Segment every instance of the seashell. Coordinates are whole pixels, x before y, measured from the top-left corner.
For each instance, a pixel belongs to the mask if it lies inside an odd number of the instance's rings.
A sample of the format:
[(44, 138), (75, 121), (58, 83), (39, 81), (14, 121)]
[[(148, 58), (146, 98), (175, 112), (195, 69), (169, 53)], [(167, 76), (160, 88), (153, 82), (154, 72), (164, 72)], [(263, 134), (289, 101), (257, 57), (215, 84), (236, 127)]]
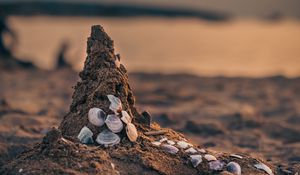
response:
[(166, 141), (169, 140), (165, 137), (159, 140), (160, 143), (161, 141), (161, 143)]
[(200, 155), (190, 155), (190, 159), (193, 166), (193, 167), (197, 167), (202, 161), (202, 156)]
[(174, 145), (175, 143), (175, 142), (171, 140), (167, 140), (167, 143), (171, 145)]
[(94, 143), (93, 138), (92, 139), (93, 134), (92, 132), (88, 127), (84, 126), (79, 133), (77, 137), (80, 141), (82, 143), (86, 144), (90, 144)]
[(164, 144), (160, 147), (162, 147), (164, 151), (169, 153), (172, 154), (176, 154), (179, 150), (179, 149), (172, 145), (166, 144)]
[(121, 100), (113, 95), (107, 95), (108, 98), (111, 104), (110, 103), (109, 109), (110, 109), (116, 113), (114, 114), (117, 114), (122, 111), (122, 104)]
[(107, 147), (108, 146), (112, 146), (120, 143), (120, 137), (116, 134), (106, 129), (99, 134), (98, 135), (96, 139), (96, 142)]
[(238, 158), (239, 159), (243, 159), (243, 157), (239, 155), (235, 154), (231, 154), (230, 157)]
[(152, 143), (152, 144), (156, 146), (160, 146), (161, 144), (161, 142), (155, 141), (150, 143)]
[(209, 168), (212, 170), (217, 171), (221, 171), (223, 168), (225, 164), (224, 162), (219, 160), (217, 160), (209, 162)]
[(123, 110), (121, 113), (122, 115), (121, 120), (126, 124), (131, 123), (132, 119), (128, 113), (126, 113), (128, 112)]
[(128, 137), (131, 142), (135, 142), (137, 140), (138, 134), (136, 127), (132, 123), (128, 123), (126, 127), (126, 132)]
[(235, 162), (229, 162), (226, 167), (226, 170), (231, 173), (237, 175), (241, 175), (241, 168), (239, 164)]
[(106, 115), (104, 111), (98, 108), (91, 108), (88, 113), (88, 118), (90, 123), (96, 126), (100, 126), (99, 127), (103, 125), (105, 121), (105, 117)]
[(115, 115), (108, 115), (105, 121), (105, 122), (107, 126), (112, 132), (116, 133), (120, 132), (123, 128), (123, 124), (119, 117)]
[(191, 153), (192, 154), (197, 153), (197, 150), (191, 147), (192, 148), (188, 148), (188, 149), (184, 151), (187, 153)]
[(178, 141), (177, 144), (179, 147), (184, 149), (188, 147), (189, 145), (190, 144), (184, 141)]
[(201, 153), (206, 153), (206, 150), (201, 148), (202, 149), (196, 149)]
[(271, 169), (266, 165), (262, 163), (259, 163), (254, 165), (257, 169), (264, 170), (267, 174), (272, 175), (274, 175)]
[(218, 159), (214, 156), (209, 154), (205, 154), (204, 157), (207, 161), (215, 161)]

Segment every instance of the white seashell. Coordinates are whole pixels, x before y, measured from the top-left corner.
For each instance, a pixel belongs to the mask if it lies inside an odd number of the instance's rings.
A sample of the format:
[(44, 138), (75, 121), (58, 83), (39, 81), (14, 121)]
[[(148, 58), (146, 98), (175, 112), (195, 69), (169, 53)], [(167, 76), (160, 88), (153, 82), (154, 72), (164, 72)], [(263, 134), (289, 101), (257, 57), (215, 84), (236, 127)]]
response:
[(110, 109), (116, 113), (114, 114), (117, 114), (121, 112), (122, 110), (122, 104), (121, 100), (113, 95), (107, 95), (108, 98), (111, 104), (110, 103), (109, 109)]
[(128, 111), (122, 111), (121, 113), (122, 115), (121, 120), (126, 124), (131, 123), (132, 119), (128, 113), (126, 112)]
[(88, 127), (84, 126), (81, 130), (77, 137), (79, 138), (77, 139), (79, 139), (81, 143), (87, 144), (91, 144), (95, 142), (93, 140), (92, 138), (93, 134), (92, 132)]
[(171, 140), (167, 140), (167, 143), (171, 145), (174, 145), (175, 143), (175, 142)]
[(188, 149), (184, 151), (187, 153), (191, 153), (192, 154), (197, 153), (197, 150), (191, 147), (192, 148), (188, 148)]
[(230, 157), (238, 158), (239, 159), (243, 159), (243, 157), (239, 155), (235, 154), (231, 154)]
[(123, 124), (119, 117), (115, 115), (108, 115), (105, 121), (105, 122), (107, 126), (112, 132), (116, 133), (120, 132), (123, 128)]
[(193, 167), (197, 167), (202, 161), (202, 156), (200, 155), (190, 155), (190, 159), (193, 166)]
[(172, 145), (166, 144), (162, 144), (162, 146), (161, 146), (165, 152), (167, 152), (171, 154), (176, 154), (179, 150), (179, 149)]
[(184, 141), (178, 141), (177, 144), (179, 147), (184, 149), (188, 147), (189, 145), (190, 144)]
[(206, 150), (201, 148), (202, 149), (196, 149), (201, 153), (206, 153)]
[(112, 146), (120, 143), (120, 137), (116, 134), (106, 129), (106, 130), (103, 131), (97, 136), (96, 141), (98, 143), (105, 146)]
[(267, 174), (272, 175), (274, 175), (271, 169), (266, 165), (262, 163), (259, 163), (254, 165), (257, 169), (264, 170)]
[(215, 161), (218, 159), (214, 156), (209, 154), (205, 154), (204, 157), (207, 161)]
[(165, 137), (159, 140), (160, 143), (161, 141), (161, 143), (166, 141), (169, 140)]
[(105, 117), (106, 115), (104, 111), (98, 108), (91, 108), (88, 113), (88, 118), (90, 123), (96, 126), (100, 126), (99, 127), (103, 125), (105, 121)]
[(126, 133), (128, 137), (131, 142), (135, 142), (137, 140), (138, 134), (136, 127), (132, 123), (128, 123), (126, 127)]
[(235, 162), (229, 162), (226, 167), (226, 170), (231, 173), (237, 175), (241, 175), (241, 168), (239, 164)]
[(161, 142), (155, 141), (150, 143), (152, 143), (152, 144), (156, 146), (160, 146), (161, 144)]
[(224, 162), (219, 160), (217, 160), (209, 162), (209, 168), (212, 170), (217, 171), (221, 171), (223, 168), (225, 164)]

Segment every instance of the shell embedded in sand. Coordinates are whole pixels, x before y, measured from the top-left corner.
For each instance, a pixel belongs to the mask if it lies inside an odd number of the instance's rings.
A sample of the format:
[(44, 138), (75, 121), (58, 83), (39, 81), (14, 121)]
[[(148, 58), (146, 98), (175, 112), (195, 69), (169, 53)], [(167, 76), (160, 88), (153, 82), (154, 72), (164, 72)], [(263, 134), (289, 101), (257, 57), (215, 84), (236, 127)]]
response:
[(136, 127), (131, 123), (128, 123), (126, 127), (126, 133), (128, 137), (131, 142), (135, 142), (137, 140), (138, 134)]
[(119, 117), (115, 115), (108, 115), (105, 121), (105, 122), (107, 126), (113, 133), (117, 133), (121, 131), (122, 131), (123, 128), (123, 124)]
[(225, 164), (224, 162), (219, 160), (217, 160), (209, 162), (209, 168), (212, 170), (217, 171), (221, 171), (223, 168)]
[(91, 144), (95, 142), (93, 140), (92, 138), (93, 134), (92, 132), (88, 127), (84, 126), (81, 130), (77, 137), (79, 138), (77, 139), (79, 139), (81, 143), (87, 144)]
[(161, 142), (161, 143), (166, 141), (169, 140), (165, 137), (162, 138), (158, 141)]
[(91, 108), (88, 113), (88, 118), (90, 123), (96, 126), (100, 126), (99, 127), (103, 125), (105, 121), (105, 117), (106, 115), (104, 111), (98, 108)]
[(123, 110), (121, 113), (122, 115), (121, 120), (126, 124), (131, 123), (132, 119), (128, 113), (126, 113), (128, 112)]
[(175, 142), (171, 140), (167, 140), (167, 143), (171, 145), (174, 145), (175, 143)]
[(161, 146), (165, 152), (167, 152), (171, 154), (176, 154), (179, 150), (179, 149), (172, 145), (166, 144), (162, 144), (162, 146)]
[(197, 151), (199, 151), (201, 153), (206, 153), (206, 150), (201, 148), (199, 149), (198, 147)]
[(117, 114), (121, 112), (122, 110), (122, 104), (121, 100), (113, 95), (107, 95), (108, 98), (111, 104), (110, 103), (109, 109), (110, 109), (116, 113)]
[(274, 175), (271, 169), (266, 165), (262, 163), (259, 163), (254, 165), (257, 169), (263, 170), (270, 175)]
[(241, 175), (241, 168), (239, 164), (235, 162), (229, 162), (226, 167), (226, 170), (231, 173), (237, 175)]
[(184, 141), (178, 141), (177, 144), (179, 147), (184, 149), (188, 147), (190, 144)]
[(105, 146), (112, 146), (117, 144), (120, 143), (120, 137), (116, 134), (106, 129), (106, 130), (103, 131), (97, 136), (96, 141), (98, 143)]
[(214, 156), (209, 154), (205, 154), (204, 157), (207, 161), (214, 161), (218, 159)]
[(230, 157), (238, 158), (239, 159), (243, 159), (243, 157), (239, 155), (235, 154), (231, 154)]
[(161, 142), (157, 141), (151, 142), (152, 144), (152, 145), (156, 146), (160, 146), (161, 144)]
[(202, 156), (200, 155), (190, 155), (190, 159), (193, 166), (193, 167), (197, 167), (202, 161)]
[(197, 150), (191, 147), (192, 148), (188, 148), (188, 149), (184, 151), (187, 153), (191, 153), (192, 154), (197, 153)]

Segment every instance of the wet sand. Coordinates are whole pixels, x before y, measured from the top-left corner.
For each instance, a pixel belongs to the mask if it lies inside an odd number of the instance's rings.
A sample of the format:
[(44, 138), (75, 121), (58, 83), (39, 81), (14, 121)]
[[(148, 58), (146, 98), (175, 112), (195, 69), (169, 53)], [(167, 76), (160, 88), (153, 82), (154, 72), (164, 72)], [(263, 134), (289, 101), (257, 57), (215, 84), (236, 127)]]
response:
[[(212, 78), (183, 74), (164, 75), (159, 74), (135, 73), (130, 75), (130, 82), (133, 87), (133, 91), (137, 99), (137, 105), (140, 110), (150, 111), (156, 121), (165, 127), (170, 127), (185, 134), (196, 143), (204, 147), (219, 150), (240, 153), (246, 153), (252, 156), (263, 158), (273, 164), (292, 168), (299, 172), (300, 132), (299, 128), (300, 120), (300, 78), (288, 79), (281, 76), (257, 79), (253, 78), (226, 78), (218, 77)], [(0, 82), (1, 80), (0, 93), (1, 100), (0, 107), (0, 167), (31, 145), (40, 141), (46, 132), (52, 127), (58, 126), (60, 121), (67, 111), (71, 101), (72, 87), (78, 79), (77, 73), (69, 70), (49, 71), (18, 69), (20, 70), (1, 70)]]

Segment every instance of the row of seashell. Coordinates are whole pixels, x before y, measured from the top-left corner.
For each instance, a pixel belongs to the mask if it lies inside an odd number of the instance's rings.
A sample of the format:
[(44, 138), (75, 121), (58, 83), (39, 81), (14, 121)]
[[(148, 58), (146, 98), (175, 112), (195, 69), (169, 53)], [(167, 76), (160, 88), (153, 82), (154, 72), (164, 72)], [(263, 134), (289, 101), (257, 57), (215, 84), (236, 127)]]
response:
[[(112, 146), (120, 143), (120, 137), (116, 134), (122, 131), (124, 127), (123, 122), (127, 125), (125, 126), (127, 136), (130, 141), (134, 142), (137, 140), (138, 134), (137, 130), (134, 124), (131, 123), (132, 119), (128, 113), (122, 109), (122, 104), (120, 99), (112, 95), (107, 95), (108, 99), (109, 99), (110, 103), (109, 109), (115, 113), (107, 116), (106, 117), (106, 113), (102, 109), (98, 108), (91, 108), (88, 113), (88, 119), (90, 123), (100, 128), (106, 125), (106, 128), (102, 132), (97, 135), (96, 142), (99, 144), (106, 146)], [(94, 143), (93, 138), (93, 133), (88, 127), (84, 126), (79, 133), (78, 138), (82, 143), (86, 144), (90, 144)], [(119, 117), (121, 114), (121, 118)]]
[[(214, 171), (222, 171), (225, 167), (227, 171), (233, 174), (237, 175), (241, 175), (242, 171), (241, 166), (236, 162), (230, 162), (226, 165), (227, 164), (223, 161), (219, 160), (214, 156), (210, 154), (207, 154), (205, 150), (204, 149), (194, 148), (192, 144), (185, 141), (178, 141), (176, 142), (169, 139), (165, 137), (157, 141), (152, 142), (153, 145), (157, 147), (161, 147), (164, 151), (169, 153), (172, 154), (176, 154), (179, 150), (179, 148), (183, 149), (185, 153), (189, 155), (190, 159), (191, 164), (192, 163), (193, 167), (197, 167), (203, 160), (202, 157), (208, 161), (209, 163), (209, 168)], [(264, 170), (267, 174), (272, 175), (273, 175), (273, 173), (271, 169), (266, 165), (262, 163), (259, 163), (254, 165), (257, 169)], [(235, 154), (231, 154), (230, 157), (233, 157), (239, 159), (243, 159), (243, 157), (239, 155)], [(204, 154), (203, 156), (198, 153), (200, 153)]]
[[(199, 164), (203, 162), (203, 158), (207, 160), (209, 163), (209, 168), (214, 171), (222, 171), (225, 165), (225, 162), (218, 160), (215, 156), (206, 153), (206, 150), (193, 147), (193, 145), (183, 140), (181, 141), (176, 141), (168, 140), (167, 138), (163, 138), (158, 141), (152, 142), (153, 145), (157, 147), (161, 147), (164, 151), (169, 153), (172, 154), (176, 154), (180, 149), (184, 150), (184, 153), (189, 155), (190, 161), (192, 163), (193, 167), (197, 167)], [(226, 167), (227, 171), (228, 171), (234, 174), (239, 175), (241, 174), (241, 168), (239, 164), (235, 162), (229, 162)], [(203, 156), (200, 154), (204, 154)]]

